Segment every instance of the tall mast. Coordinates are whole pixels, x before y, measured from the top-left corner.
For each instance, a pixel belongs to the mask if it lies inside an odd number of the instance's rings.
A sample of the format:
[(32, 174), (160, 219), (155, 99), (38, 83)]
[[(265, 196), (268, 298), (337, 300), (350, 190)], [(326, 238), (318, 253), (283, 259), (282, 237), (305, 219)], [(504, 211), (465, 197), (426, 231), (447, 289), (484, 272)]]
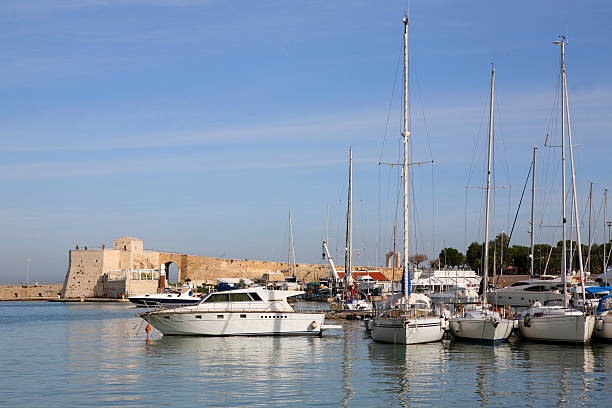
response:
[(589, 274), (591, 271), (590, 262), (592, 242), (591, 226), (592, 210), (592, 192), (593, 182), (590, 182), (589, 197), (589, 214), (588, 221), (588, 250), (586, 264), (585, 268), (589, 271)]
[(406, 306), (408, 303), (408, 298), (411, 292), (411, 281), (410, 272), (408, 266), (408, 177), (408, 138), (410, 137), (409, 124), (408, 76), (408, 28), (409, 20), (406, 14), (403, 20), (404, 24), (404, 98), (403, 139), (404, 152), (403, 171), (403, 221), (404, 225), (403, 238), (403, 257), (404, 263), (403, 276), (406, 288), (405, 293)]
[(289, 273), (290, 271), (291, 265), (293, 268), (293, 275), (294, 277), (296, 273), (295, 256), (295, 251), (293, 235), (292, 230), (292, 224), (291, 211), (289, 208), (289, 235), (288, 258), (288, 263), (287, 261), (288, 269)]
[(567, 270), (566, 265), (566, 216), (566, 206), (565, 193), (566, 189), (565, 182), (565, 87), (563, 87), (565, 74), (564, 50), (565, 42), (565, 37), (562, 36), (561, 41), (554, 41), (553, 43), (560, 46), (561, 50), (561, 67), (562, 77), (561, 96), (562, 100), (561, 107), (561, 147), (562, 187), (561, 193), (562, 201), (562, 248), (561, 271), (561, 280), (563, 288), (563, 306), (567, 307), (568, 300), (567, 297), (566, 274)]
[(534, 278), (534, 232), (535, 228), (534, 219), (535, 188), (536, 168), (536, 158), (537, 146), (533, 148), (532, 174), (531, 205), (531, 219), (530, 242), (530, 277)]
[(567, 125), (568, 141), (570, 156), (571, 178), (572, 187), (573, 209), (575, 216), (576, 230), (577, 248), (576, 248), (578, 255), (580, 280), (581, 282), (581, 288), (583, 303), (586, 301), (585, 278), (583, 259), (582, 255), (581, 234), (580, 223), (577, 199), (578, 194), (576, 186), (576, 181), (573, 151), (572, 133), (571, 129), (569, 101), (567, 93), (567, 81), (564, 60), (563, 62), (563, 67), (562, 76), (565, 100), (565, 109), (567, 117)]
[(348, 198), (346, 229), (346, 241), (345, 264), (345, 280), (347, 287), (353, 284), (352, 273), (352, 147), (349, 150), (349, 175)]
[(607, 198), (608, 188), (604, 189), (604, 211), (603, 234), (603, 268), (602, 273), (604, 273), (604, 276), (606, 280), (606, 286), (607, 284), (607, 270), (606, 247), (606, 231), (607, 209)]
[(492, 67), (491, 75), (490, 98), (489, 127), (488, 153), (487, 170), (486, 199), (485, 222), (485, 238), (484, 249), (483, 272), (483, 284), (484, 286), (482, 291), (483, 303), (486, 303), (487, 299), (488, 279), (488, 252), (489, 230), (490, 206), (490, 193), (491, 177), (492, 157), (494, 112), (494, 97), (495, 75), (495, 68)]

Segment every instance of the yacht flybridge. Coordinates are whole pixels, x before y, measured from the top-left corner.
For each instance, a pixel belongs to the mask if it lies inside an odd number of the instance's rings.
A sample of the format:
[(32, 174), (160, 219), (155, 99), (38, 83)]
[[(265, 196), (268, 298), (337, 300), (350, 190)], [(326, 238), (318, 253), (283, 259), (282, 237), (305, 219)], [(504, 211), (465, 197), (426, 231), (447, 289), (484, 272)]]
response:
[(304, 291), (284, 291), (270, 290), (260, 287), (217, 292), (209, 294), (199, 305), (168, 309), (162, 309), (138, 314), (164, 335), (234, 336), (279, 335), (319, 335), (324, 330), (341, 326), (324, 325), (325, 313), (296, 312), (287, 301), (289, 297), (301, 295)]

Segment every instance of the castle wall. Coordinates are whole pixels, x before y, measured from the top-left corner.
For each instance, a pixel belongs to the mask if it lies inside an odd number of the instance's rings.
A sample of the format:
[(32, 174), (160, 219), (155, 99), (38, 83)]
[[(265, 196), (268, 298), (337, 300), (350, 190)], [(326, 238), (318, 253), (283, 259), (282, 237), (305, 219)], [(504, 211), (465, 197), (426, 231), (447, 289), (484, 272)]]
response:
[[(189, 278), (193, 284), (216, 283), (216, 279), (221, 277), (257, 279), (267, 272), (282, 272), (287, 276), (293, 275), (294, 271), (288, 272), (287, 263), (267, 261), (239, 260), (207, 257), (175, 253), (151, 251), (144, 251), (142, 241), (136, 238), (123, 237), (115, 240), (112, 249), (84, 250), (69, 250), (69, 267), (62, 291), (62, 297), (68, 298), (85, 297), (115, 297), (127, 294), (153, 292), (157, 290), (158, 281), (149, 281), (120, 283), (103, 279), (104, 275), (112, 270), (133, 269), (157, 269), (162, 265), (176, 264), (178, 268), (178, 280), (182, 282)], [(329, 266), (320, 264), (297, 264), (295, 274), (298, 280), (315, 281), (329, 276)], [(367, 268), (356, 267), (356, 269), (371, 270), (380, 270), (389, 280), (391, 277), (391, 268)], [(337, 266), (338, 271), (343, 271), (343, 266)]]
[(69, 251), (69, 269), (62, 290), (62, 297), (69, 298), (102, 296), (104, 289), (102, 279), (103, 275), (111, 270), (119, 269), (120, 251), (108, 249), (96, 250), (85, 250), (77, 249)]

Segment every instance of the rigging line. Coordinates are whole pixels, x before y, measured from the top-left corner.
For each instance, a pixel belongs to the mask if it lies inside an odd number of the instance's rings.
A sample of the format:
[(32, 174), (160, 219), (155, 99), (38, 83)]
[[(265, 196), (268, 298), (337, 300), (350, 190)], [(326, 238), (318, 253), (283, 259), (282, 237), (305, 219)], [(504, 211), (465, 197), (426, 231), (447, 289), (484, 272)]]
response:
[(480, 154), (480, 144), (482, 136), (481, 135), (485, 118), (487, 104), (483, 105), (481, 115), (481, 119), (480, 123), (479, 128), (476, 134), (476, 143), (474, 144), (474, 148), (471, 159), (470, 166), (468, 169), (467, 180), (466, 184), (470, 185), (472, 174), (473, 176), (474, 172), (476, 157), (480, 157), (479, 152)]
[(401, 59), (403, 51), (398, 55), (398, 58), (396, 64), (396, 70), (392, 90), (391, 96), (388, 109), (384, 132), (383, 141), (379, 157), (379, 162), (382, 161), (382, 154), (383, 156), (385, 142), (388, 134), (388, 128), (390, 120), (391, 110), (392, 112), (392, 106), (397, 85), (397, 80), (400, 64)]
[(508, 248), (511, 240), (516, 223), (520, 209), (524, 196), (526, 189), (531, 173), (533, 166), (533, 161), (530, 165), (528, 173), (521, 196), (515, 216), (511, 231), (507, 241), (506, 248)]

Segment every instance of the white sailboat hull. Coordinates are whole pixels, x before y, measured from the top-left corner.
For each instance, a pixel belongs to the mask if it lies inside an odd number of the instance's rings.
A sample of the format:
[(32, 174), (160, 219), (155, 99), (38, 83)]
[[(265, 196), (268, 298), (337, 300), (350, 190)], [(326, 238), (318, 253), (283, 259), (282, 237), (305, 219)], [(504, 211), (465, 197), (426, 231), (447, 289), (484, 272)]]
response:
[(582, 315), (545, 315), (538, 317), (527, 317), (519, 320), (519, 331), (522, 337), (530, 340), (558, 342), (587, 343), (591, 340), (595, 324), (595, 317)]
[(321, 313), (275, 312), (220, 312), (167, 313), (141, 314), (143, 318), (164, 335), (231, 336), (283, 335), (316, 335), (320, 334), (323, 326), (325, 315)]
[(403, 318), (375, 317), (372, 324), (371, 335), (374, 341), (398, 344), (413, 344), (433, 342), (441, 340), (443, 336), (445, 323), (443, 318), (434, 317), (414, 318)]
[(514, 327), (514, 320), (502, 319), (499, 320), (487, 319), (454, 318), (450, 320), (450, 329), (455, 338), (462, 340), (483, 342), (492, 343), (506, 341), (511, 334)]
[(597, 338), (604, 340), (612, 340), (612, 315), (608, 315), (606, 316), (600, 316), (596, 317), (595, 325), (594, 334)]

